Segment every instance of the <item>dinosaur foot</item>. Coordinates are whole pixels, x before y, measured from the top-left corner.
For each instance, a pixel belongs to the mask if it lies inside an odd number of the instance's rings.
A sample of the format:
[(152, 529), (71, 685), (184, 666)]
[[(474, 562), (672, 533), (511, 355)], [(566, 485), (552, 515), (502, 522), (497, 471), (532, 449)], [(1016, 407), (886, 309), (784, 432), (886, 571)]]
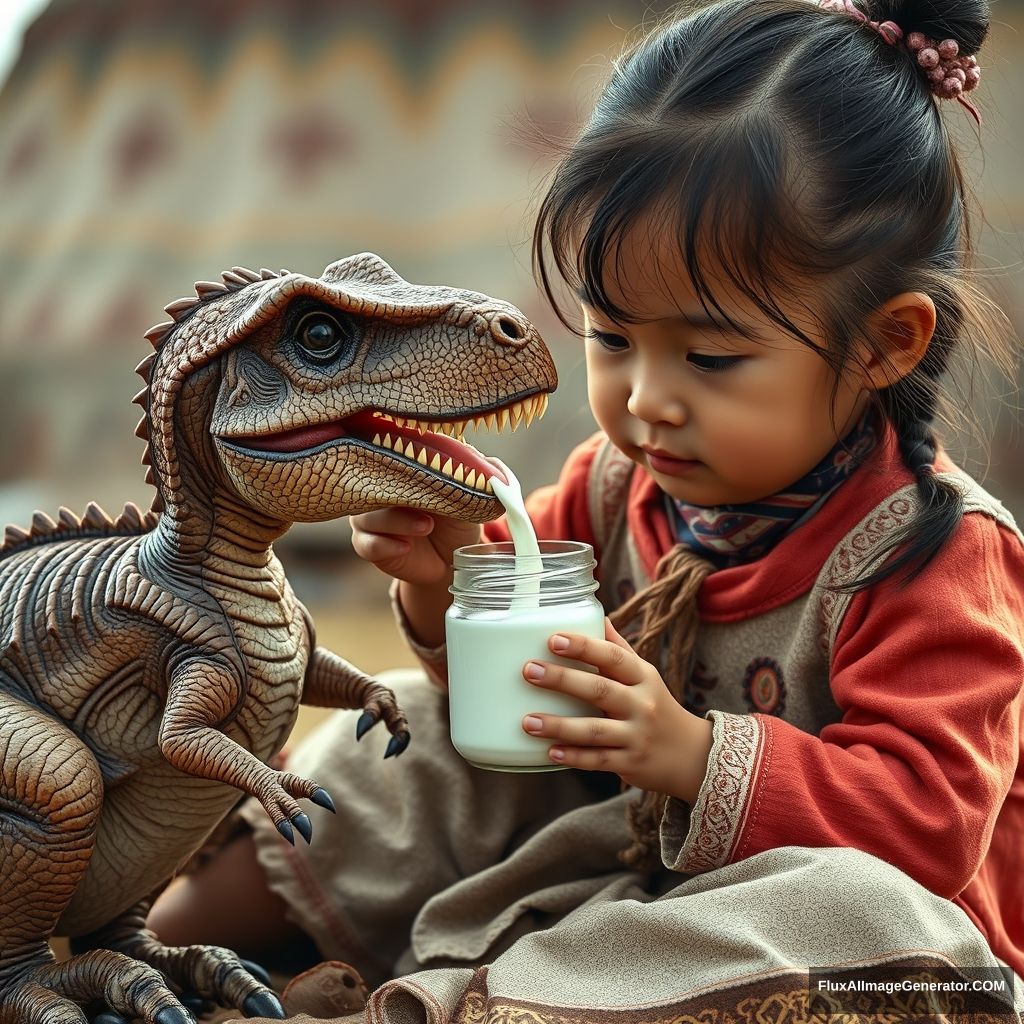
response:
[[(169, 947), (143, 938), (132, 951), (158, 970), (167, 985), (178, 993), (181, 1005), (192, 1014), (181, 1021), (185, 1024), (218, 1007), (239, 1010), (246, 1017), (285, 1019), (286, 1015), (281, 1001), (271, 987), (270, 977), (263, 968), (222, 947), (200, 945), (181, 947)], [(123, 1014), (107, 1011), (94, 1018), (92, 1024), (149, 1024), (148, 1019), (136, 1020)], [(177, 1019), (155, 1019), (154, 1024), (179, 1024)]]
[(97, 1003), (104, 1004), (124, 1019), (141, 1021), (145, 1024), (192, 1024), (194, 1018), (167, 984), (160, 972), (123, 954), (107, 950), (91, 950), (59, 963), (47, 962), (27, 969), (5, 986), (0, 1001), (0, 1024), (88, 1024), (82, 1007)]

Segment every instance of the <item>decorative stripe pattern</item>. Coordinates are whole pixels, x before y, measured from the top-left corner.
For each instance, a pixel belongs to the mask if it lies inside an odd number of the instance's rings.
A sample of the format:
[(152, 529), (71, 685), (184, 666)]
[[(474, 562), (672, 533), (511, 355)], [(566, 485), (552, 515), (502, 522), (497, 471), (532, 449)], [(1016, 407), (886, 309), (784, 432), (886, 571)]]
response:
[(688, 873), (703, 872), (727, 865), (743, 821), (748, 797), (752, 789), (762, 740), (762, 726), (756, 716), (732, 714), (713, 710), (706, 715), (713, 723), (713, 741), (706, 775), (695, 803), (687, 818), (683, 801), (671, 800), (666, 810), (661, 829), (663, 863), (672, 870)]

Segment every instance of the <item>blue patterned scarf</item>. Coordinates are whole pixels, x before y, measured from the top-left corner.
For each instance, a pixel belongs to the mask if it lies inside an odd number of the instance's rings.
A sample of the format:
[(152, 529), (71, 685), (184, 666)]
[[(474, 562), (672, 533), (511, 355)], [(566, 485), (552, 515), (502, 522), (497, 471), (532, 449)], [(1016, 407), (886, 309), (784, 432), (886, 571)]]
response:
[(814, 515), (832, 493), (850, 476), (876, 445), (879, 434), (876, 418), (870, 408), (856, 426), (806, 475), (782, 491), (756, 502), (708, 507), (693, 505), (669, 498), (678, 540), (687, 547), (700, 553), (719, 569), (750, 562), (768, 553), (784, 536)]

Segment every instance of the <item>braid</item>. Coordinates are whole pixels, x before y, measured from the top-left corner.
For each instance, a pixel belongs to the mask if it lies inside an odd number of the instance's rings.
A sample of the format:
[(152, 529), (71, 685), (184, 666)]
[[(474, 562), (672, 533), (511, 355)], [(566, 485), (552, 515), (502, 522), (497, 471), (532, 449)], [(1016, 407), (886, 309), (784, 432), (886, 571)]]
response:
[[(915, 518), (886, 545), (882, 568), (876, 572), (837, 589), (859, 591), (902, 572), (902, 583), (909, 583), (931, 562), (954, 532), (964, 513), (964, 498), (956, 486), (935, 476), (934, 464), (937, 453), (937, 442), (932, 427), (938, 390), (932, 378), (916, 372), (888, 389), (882, 396), (886, 414), (895, 429), (903, 461), (914, 475), (922, 505)], [(905, 549), (894, 558), (890, 557), (900, 548)]]
[[(615, 628), (621, 631), (634, 620), (640, 619), (640, 636), (631, 643), (638, 656), (657, 664), (665, 651), (663, 677), (672, 695), (681, 704), (695, 649), (699, 620), (697, 601), (703, 581), (713, 569), (712, 564), (680, 543), (661, 558), (656, 567), (654, 582), (608, 616)], [(618, 856), (627, 867), (644, 871), (654, 870), (660, 863), (659, 833), (661, 820), (668, 798), (659, 792), (642, 791), (638, 799), (632, 802), (625, 813), (635, 842)]]

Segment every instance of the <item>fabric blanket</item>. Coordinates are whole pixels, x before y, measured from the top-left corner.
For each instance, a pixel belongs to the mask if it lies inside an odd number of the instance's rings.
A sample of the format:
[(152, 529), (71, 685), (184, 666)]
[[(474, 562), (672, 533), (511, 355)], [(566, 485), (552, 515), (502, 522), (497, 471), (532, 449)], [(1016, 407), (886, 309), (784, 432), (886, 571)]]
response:
[(354, 965), (373, 989), (364, 1012), (337, 1022), (533, 1022), (546, 1024), (692, 1022), (707, 1024), (877, 1016), (943, 1020), (970, 1014), (973, 1022), (1024, 1020), (1024, 991), (962, 910), (878, 858), (850, 849), (778, 848), (692, 877), (666, 870), (648, 876), (623, 869), (616, 856), (629, 840), (623, 809), (634, 794), (620, 793), (616, 777), (572, 771), (533, 775), (494, 774), (466, 765), (448, 741), (447, 698), (416, 671), (383, 675), (404, 702), (416, 740), (401, 758), (381, 762), (386, 736), (374, 729), (358, 745), (352, 742), (357, 712), (339, 712), (291, 754), (289, 768), (315, 778), (334, 795), (339, 814), (319, 817), (312, 847), (285, 844), (256, 804), (242, 807), (272, 887), (287, 901), (292, 918), (314, 938), (325, 957)]

